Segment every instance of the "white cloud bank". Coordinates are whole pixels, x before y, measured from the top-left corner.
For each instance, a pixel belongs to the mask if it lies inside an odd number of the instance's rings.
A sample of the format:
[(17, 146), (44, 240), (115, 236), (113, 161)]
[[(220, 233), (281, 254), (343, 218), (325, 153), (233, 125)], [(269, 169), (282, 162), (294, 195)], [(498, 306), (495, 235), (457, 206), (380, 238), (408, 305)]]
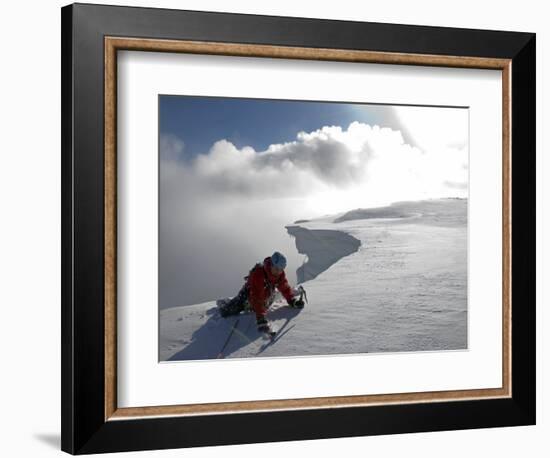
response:
[[(360, 199), (353, 198), (361, 207), (403, 199), (436, 197), (460, 194), (464, 196), (467, 189), (468, 167), (468, 155), (466, 142), (443, 145), (437, 144), (430, 149), (419, 149), (405, 143), (400, 131), (354, 122), (346, 129), (336, 126), (326, 126), (311, 133), (299, 132), (295, 141), (282, 144), (271, 145), (266, 151), (257, 152), (251, 147), (237, 148), (226, 140), (217, 141), (207, 154), (200, 155), (185, 166), (174, 164), (183, 152), (183, 143), (174, 137), (161, 138), (161, 152), (166, 174), (173, 173), (172, 167), (185, 169), (186, 178), (204, 192), (235, 196), (244, 195), (252, 199), (277, 198), (314, 198), (320, 194), (335, 192), (340, 195), (345, 191), (351, 195), (361, 193)], [(342, 210), (347, 210), (348, 202), (341, 202)], [(336, 211), (318, 207), (317, 212)]]
[(161, 137), (160, 188), (160, 300), (162, 308), (210, 300), (220, 296), (233, 295), (252, 263), (277, 250), (290, 254), (289, 272), (299, 267), (300, 259), (293, 251), (293, 244), (283, 227), (294, 220), (354, 209), (388, 204), (394, 201), (450, 196), (466, 197), (468, 190), (468, 158), (467, 141), (444, 144), (432, 143), (429, 149), (419, 149), (404, 142), (400, 131), (354, 122), (344, 129), (338, 126), (327, 126), (310, 133), (300, 132), (294, 142), (272, 145), (265, 151), (257, 152), (251, 147), (237, 148), (226, 140), (217, 141), (207, 154), (200, 155), (189, 161), (183, 161), (184, 143), (172, 135)]

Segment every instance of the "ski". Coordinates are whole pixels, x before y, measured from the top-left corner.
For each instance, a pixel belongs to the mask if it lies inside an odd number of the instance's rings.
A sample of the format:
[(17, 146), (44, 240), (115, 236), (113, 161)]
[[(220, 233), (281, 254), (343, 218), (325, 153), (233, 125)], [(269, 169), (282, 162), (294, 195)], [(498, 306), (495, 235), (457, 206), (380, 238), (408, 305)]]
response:
[(293, 328), (296, 326), (294, 324), (284, 331), (281, 330), (277, 331), (277, 333), (276, 337), (272, 339), (271, 343), (273, 344), (277, 342), (286, 334)]
[(270, 329), (271, 330), (261, 331), (263, 335), (270, 338), (271, 339), (275, 338), (276, 334), (277, 336), (277, 331)]
[(262, 353), (268, 348), (276, 342), (278, 342), (280, 338), (290, 331), (295, 325), (294, 325), (283, 331), (283, 330), (289, 322), (288, 320), (287, 322), (276, 331), (275, 332), (274, 336), (269, 339), (269, 341), (264, 344), (263, 345), (256, 354), (256, 356), (260, 355)]
[[(289, 323), (290, 321), (290, 319), (287, 319), (284, 324), (275, 331), (275, 333), (274, 337), (280, 336), (282, 331), (284, 330)], [(275, 340), (277, 339), (272, 339)]]
[(258, 329), (258, 331), (263, 337), (274, 338), (276, 335), (276, 330), (275, 332), (272, 328), (268, 328), (266, 329)]
[(283, 331), (289, 323), (291, 319), (287, 319), (284, 324), (277, 329), (275, 330), (271, 328), (270, 329), (269, 331), (263, 331), (263, 333), (270, 337), (274, 341), (277, 336), (281, 335), (281, 331)]

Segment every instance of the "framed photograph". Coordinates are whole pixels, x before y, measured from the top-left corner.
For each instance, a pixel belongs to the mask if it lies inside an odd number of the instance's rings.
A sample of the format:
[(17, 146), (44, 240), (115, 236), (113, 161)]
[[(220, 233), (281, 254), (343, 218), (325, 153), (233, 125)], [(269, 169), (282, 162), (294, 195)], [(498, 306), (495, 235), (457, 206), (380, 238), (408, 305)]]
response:
[(62, 8), (62, 450), (78, 454), (535, 424), (535, 34), (528, 33), (76, 4)]

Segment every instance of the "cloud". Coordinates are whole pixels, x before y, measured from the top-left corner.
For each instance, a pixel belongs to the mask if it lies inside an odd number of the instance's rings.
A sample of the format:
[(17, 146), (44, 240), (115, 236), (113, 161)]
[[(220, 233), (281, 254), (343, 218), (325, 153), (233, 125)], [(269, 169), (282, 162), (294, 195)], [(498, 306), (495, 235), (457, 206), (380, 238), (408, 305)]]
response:
[[(299, 132), (295, 141), (281, 144), (272, 145), (265, 151), (257, 152), (249, 146), (239, 149), (225, 139), (215, 143), (207, 154), (199, 155), (189, 167), (189, 172), (198, 177), (212, 189), (231, 194), (280, 195), (284, 197), (301, 196), (333, 188), (347, 189), (364, 182), (368, 174), (368, 165), (370, 161), (393, 152), (399, 152), (404, 155), (414, 153), (413, 148), (404, 143), (401, 133), (391, 129), (354, 122), (345, 130), (338, 126), (327, 126), (309, 133)], [(161, 152), (161, 157), (170, 158), (177, 154), (178, 146), (171, 139), (160, 143), (167, 151)]]
[(444, 184), (450, 188), (461, 190), (466, 190), (468, 186), (466, 182), (455, 182), (446, 180), (444, 183)]
[(293, 220), (389, 203), (394, 201), (446, 196), (460, 196), (467, 193), (467, 147), (442, 146), (433, 151), (420, 149), (405, 143), (401, 131), (354, 122), (347, 129), (337, 126), (326, 126), (312, 132), (300, 132), (294, 141), (271, 145), (264, 151), (257, 152), (251, 147), (238, 148), (224, 138), (216, 142), (209, 151), (190, 160), (183, 160), (185, 148), (183, 141), (173, 136), (162, 136), (160, 140), (160, 217), (159, 234), (160, 266), (159, 287), (161, 308), (202, 302), (236, 293), (250, 267), (257, 261), (277, 250), (285, 253), (289, 259), (288, 271), (292, 282), (302, 261), (284, 227)]
[(183, 159), (184, 143), (181, 139), (174, 135), (170, 134), (164, 134), (160, 136), (160, 157), (161, 161), (175, 161)]
[(431, 150), (436, 150), (442, 147), (447, 147), (460, 150), (466, 147), (468, 140), (468, 133), (469, 111), (467, 108), (453, 108), (418, 106), (395, 106), (393, 110), (400, 126), (405, 126), (410, 134), (411, 145), (412, 144), (426, 151)]
[[(238, 148), (226, 140), (220, 140), (214, 144), (208, 153), (197, 156), (191, 163), (185, 166), (188, 181), (192, 176), (197, 186), (226, 195), (249, 195), (257, 198), (274, 197), (286, 198), (311, 195), (335, 189), (346, 189), (369, 186), (371, 192), (387, 192), (390, 185), (406, 195), (420, 190), (426, 195), (437, 196), (450, 183), (460, 183), (467, 186), (467, 152), (466, 145), (452, 146), (439, 146), (433, 150), (423, 150), (405, 143), (400, 131), (354, 122), (345, 130), (338, 126), (326, 126), (312, 132), (299, 132), (295, 141), (271, 146), (265, 151), (257, 152), (251, 147)], [(183, 150), (183, 145), (174, 138), (161, 138), (161, 158), (174, 164)], [(377, 190), (374, 185), (382, 187)]]

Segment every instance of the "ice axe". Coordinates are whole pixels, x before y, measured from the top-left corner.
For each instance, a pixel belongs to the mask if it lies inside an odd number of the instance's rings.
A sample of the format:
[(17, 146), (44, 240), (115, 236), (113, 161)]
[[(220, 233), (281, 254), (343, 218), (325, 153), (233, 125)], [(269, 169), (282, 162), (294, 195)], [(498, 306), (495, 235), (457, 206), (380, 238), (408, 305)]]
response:
[(307, 295), (306, 291), (302, 285), (301, 285), (296, 289), (299, 291), (300, 295), (300, 299), (302, 302), (305, 298), (305, 302), (308, 303)]

